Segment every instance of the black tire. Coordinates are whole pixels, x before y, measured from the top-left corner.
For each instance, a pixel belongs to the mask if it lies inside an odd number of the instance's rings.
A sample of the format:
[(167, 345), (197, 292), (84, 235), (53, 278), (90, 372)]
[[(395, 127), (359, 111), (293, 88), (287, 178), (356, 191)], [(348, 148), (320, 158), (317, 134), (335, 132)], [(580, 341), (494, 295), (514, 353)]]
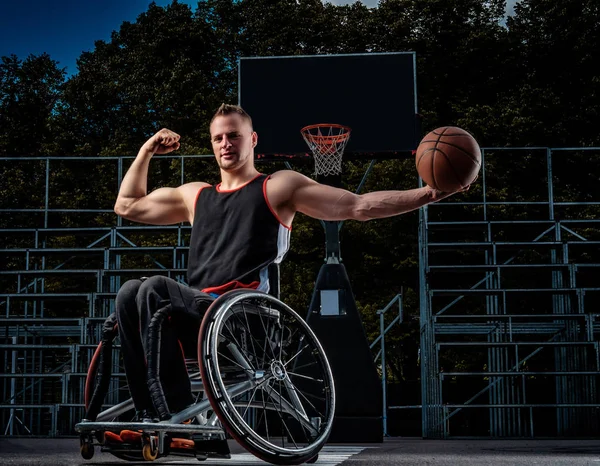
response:
[(201, 325), (198, 349), (200, 370), (206, 395), (225, 429), (246, 449), (263, 460), (280, 465), (300, 464), (316, 456), (325, 443), (330, 433), (335, 409), (335, 394), (333, 378), (326, 356), (318, 340), (306, 322), (288, 306), (270, 295), (256, 291), (234, 290), (218, 298), (209, 308)]
[[(89, 410), (92, 397), (94, 393), (96, 380), (98, 375), (99, 363), (99, 356), (105, 343), (101, 342), (96, 349), (89, 366), (86, 378), (84, 397), (84, 402), (86, 411)], [(108, 451), (114, 456), (122, 460), (131, 461), (145, 461), (140, 447), (140, 453), (131, 452)], [(96, 435), (101, 444), (103, 442), (103, 432), (97, 432)], [(115, 421), (119, 419), (117, 418), (112, 420)]]
[(98, 368), (98, 362), (99, 356), (102, 350), (103, 345), (101, 341), (97, 347), (92, 358), (88, 367), (85, 384), (84, 395), (84, 406), (86, 411), (89, 410), (91, 400), (94, 392)]
[(88, 460), (94, 457), (94, 446), (92, 442), (90, 441), (84, 440), (82, 437), (80, 445), (80, 452), (83, 459)]

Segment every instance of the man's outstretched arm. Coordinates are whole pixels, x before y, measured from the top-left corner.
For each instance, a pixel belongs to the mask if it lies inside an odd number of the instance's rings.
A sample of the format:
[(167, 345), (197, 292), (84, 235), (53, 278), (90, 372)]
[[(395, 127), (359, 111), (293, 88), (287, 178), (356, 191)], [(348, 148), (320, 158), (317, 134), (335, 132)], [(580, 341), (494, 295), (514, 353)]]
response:
[(290, 204), (294, 210), (318, 219), (335, 221), (340, 220), (355, 220), (364, 221), (374, 219), (390, 217), (412, 211), (430, 203), (438, 201), (454, 193), (444, 193), (426, 186), (421, 188), (399, 191), (379, 191), (358, 195), (352, 193), (346, 190), (320, 184), (298, 173), (286, 171), (285, 180), (289, 190)]
[(123, 178), (114, 208), (115, 214), (136, 222), (157, 225), (165, 225), (174, 224), (191, 220), (193, 216), (193, 201), (197, 192), (206, 183), (191, 183), (175, 188), (159, 188), (148, 195), (147, 188), (148, 166), (153, 154), (166, 154), (179, 148), (179, 135), (171, 131), (163, 129), (150, 138), (141, 148), (136, 158)]

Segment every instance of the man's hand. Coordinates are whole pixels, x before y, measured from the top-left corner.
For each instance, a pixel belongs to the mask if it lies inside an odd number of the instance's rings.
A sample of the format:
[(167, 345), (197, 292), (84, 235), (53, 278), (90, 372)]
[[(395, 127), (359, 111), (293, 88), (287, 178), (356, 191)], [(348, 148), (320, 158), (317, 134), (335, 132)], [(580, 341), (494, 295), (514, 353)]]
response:
[(425, 186), (431, 191), (431, 198), (432, 202), (436, 202), (457, 193), (468, 191), (473, 183), (477, 180), (478, 176), (472, 181), (472, 183), (456, 191), (450, 192), (444, 192), (431, 187), (428, 185)]
[(144, 144), (143, 148), (144, 148), (156, 154), (166, 154), (178, 149), (179, 149), (180, 145), (179, 141), (180, 135), (168, 129), (161, 129)]

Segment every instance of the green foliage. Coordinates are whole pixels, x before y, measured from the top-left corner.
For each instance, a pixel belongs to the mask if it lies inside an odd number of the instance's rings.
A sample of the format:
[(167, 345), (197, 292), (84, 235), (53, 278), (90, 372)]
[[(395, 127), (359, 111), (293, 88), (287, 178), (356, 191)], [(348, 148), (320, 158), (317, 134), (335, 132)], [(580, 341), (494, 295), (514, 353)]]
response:
[(211, 25), (194, 16), (188, 6), (174, 2), (171, 6), (161, 8), (152, 3), (147, 12), (140, 15), (135, 23), (124, 22), (119, 31), (115, 31), (109, 43), (97, 41), (95, 51), (84, 53), (78, 61), (79, 72), (67, 84), (65, 90), (65, 106), (58, 123), (63, 127), (67, 152), (85, 155), (121, 155), (135, 151), (147, 137), (162, 127), (167, 127), (185, 136), (188, 147), (203, 147), (208, 139), (206, 122), (214, 108), (222, 101), (224, 88), (231, 88), (230, 84), (221, 80), (219, 74), (222, 64), (217, 36)]
[[(182, 135), (181, 154), (209, 154), (208, 121), (221, 102), (237, 102), (237, 62), (240, 57), (257, 56), (416, 51), (418, 100), (423, 132), (444, 125), (458, 125), (472, 132), (483, 146), (590, 146), (599, 144), (600, 80), (594, 70), (600, 58), (600, 6), (596, 0), (521, 0), (504, 26), (505, 0), (381, 0), (377, 8), (368, 8), (359, 2), (343, 6), (312, 0), (201, 0), (195, 10), (176, 1), (163, 8), (153, 4), (133, 22), (124, 22), (108, 41), (97, 41), (93, 51), (83, 53), (78, 61), (78, 72), (65, 81), (65, 74), (46, 53), (19, 61), (15, 56), (3, 57), (0, 66), (0, 155), (106, 156), (92, 174), (85, 163), (52, 162), (47, 180), (53, 208), (111, 209), (116, 195), (117, 164), (108, 156), (134, 155), (142, 143), (157, 130), (166, 126)], [(395, 328), (388, 338), (391, 378), (415, 377), (418, 341), (417, 212), (396, 218), (366, 222), (346, 222), (341, 232), (342, 252), (369, 337), (375, 338), (379, 324), (375, 313), (404, 288), (405, 323)], [(309, 306), (313, 284), (323, 259), (325, 238), (320, 222), (298, 215), (292, 234), (292, 248), (282, 270), (282, 293), (288, 303), (301, 312)], [(534, 151), (507, 158), (487, 154), (489, 197), (498, 201), (545, 200), (539, 187), (545, 180), (544, 156)], [(44, 161), (1, 161), (0, 201), (3, 208), (44, 208), (46, 177)], [(1, 227), (77, 226), (113, 226), (114, 214), (55, 214), (44, 220), (43, 214), (7, 213), (0, 218)], [(572, 154), (560, 162), (564, 168), (557, 173), (557, 200), (589, 200), (598, 182), (597, 171), (584, 178), (571, 175), (587, 154)], [(417, 180), (413, 159), (377, 162), (363, 190), (414, 188)], [(152, 162), (149, 187), (176, 186), (181, 182), (182, 168), (176, 159), (158, 157)], [(210, 159), (186, 160), (184, 183), (201, 179), (217, 183), (219, 173)], [(358, 162), (345, 165), (346, 187), (356, 190), (367, 164)], [(541, 213), (501, 206), (488, 212), (498, 218), (532, 217)], [(163, 245), (173, 239), (169, 236), (134, 239), (142, 245)], [(464, 209), (454, 214), (468, 218), (482, 216), (476, 209)], [(597, 218), (596, 206), (579, 213), (585, 218)], [(126, 258), (125, 264), (152, 263), (152, 259)], [(258, 168), (268, 173), (283, 167), (265, 165)], [(76, 246), (75, 238), (66, 238), (60, 246)], [(10, 237), (13, 247), (23, 244), (23, 238)], [(477, 185), (464, 198), (481, 194)], [(21, 266), (12, 258), (9, 267)]]
[(14, 55), (2, 57), (0, 65), (0, 155), (13, 155), (17, 156), (26, 155), (45, 155), (50, 153), (56, 135), (52, 130), (52, 124), (61, 94), (65, 75), (65, 71), (58, 68), (56, 63), (47, 53), (37, 56), (30, 55), (24, 62), (20, 60)]
[(515, 60), (518, 65), (518, 79), (522, 85), (515, 87), (513, 95), (507, 98), (506, 107), (516, 108), (519, 119), (517, 126), (523, 125), (521, 144), (560, 146), (587, 145), (597, 145), (599, 141), (597, 128), (600, 81), (592, 71), (600, 58), (600, 5), (595, 0), (523, 0), (515, 6), (515, 16), (508, 20), (508, 29), (515, 46)]

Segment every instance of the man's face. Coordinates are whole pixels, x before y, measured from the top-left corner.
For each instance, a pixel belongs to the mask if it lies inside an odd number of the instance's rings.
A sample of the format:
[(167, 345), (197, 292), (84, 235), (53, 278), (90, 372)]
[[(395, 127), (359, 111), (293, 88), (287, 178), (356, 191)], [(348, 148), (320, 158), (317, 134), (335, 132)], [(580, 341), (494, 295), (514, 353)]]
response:
[(210, 127), (211, 140), (213, 149), (217, 162), (222, 170), (233, 170), (243, 165), (249, 160), (253, 160), (254, 152), (254, 148), (257, 142), (257, 134), (252, 129), (249, 121), (245, 119), (239, 114), (233, 113), (228, 115), (216, 117)]

